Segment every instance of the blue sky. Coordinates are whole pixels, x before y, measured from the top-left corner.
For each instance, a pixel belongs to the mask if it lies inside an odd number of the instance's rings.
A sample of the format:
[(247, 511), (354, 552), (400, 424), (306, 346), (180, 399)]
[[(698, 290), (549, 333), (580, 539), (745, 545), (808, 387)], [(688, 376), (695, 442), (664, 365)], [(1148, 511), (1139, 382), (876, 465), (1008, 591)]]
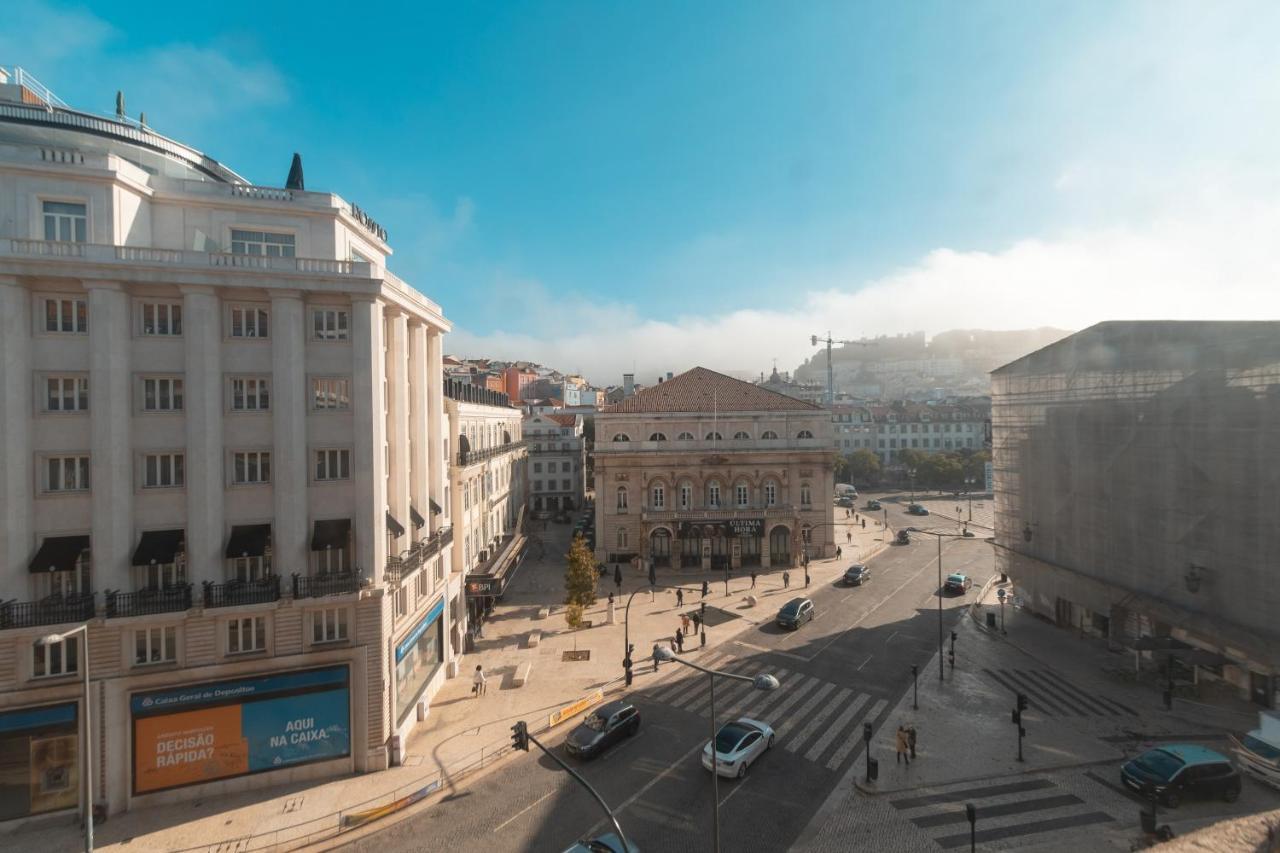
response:
[(396, 271), (442, 304), (458, 330), (447, 348), (460, 353), (533, 358), (609, 382), (622, 370), (680, 370), (696, 364), (746, 371), (793, 366), (810, 353), (808, 333), (828, 329), (843, 337), (918, 329), (1052, 325), (1071, 328), (1116, 317), (1253, 316), (1280, 263), (1255, 237), (1274, 243), (1280, 140), (1280, 7), (1275, 4), (662, 2), (424, 3), (367, 7), (224, 2), (202, 12), (177, 13), (172, 4), (119, 2), (78, 5), (26, 0), (7, 13), (0, 63), (24, 65), (75, 106), (110, 110), (118, 87), (158, 130), (207, 151), (258, 184), (282, 184), (293, 150), (303, 154), (309, 188), (332, 190), (370, 210), (390, 231)]

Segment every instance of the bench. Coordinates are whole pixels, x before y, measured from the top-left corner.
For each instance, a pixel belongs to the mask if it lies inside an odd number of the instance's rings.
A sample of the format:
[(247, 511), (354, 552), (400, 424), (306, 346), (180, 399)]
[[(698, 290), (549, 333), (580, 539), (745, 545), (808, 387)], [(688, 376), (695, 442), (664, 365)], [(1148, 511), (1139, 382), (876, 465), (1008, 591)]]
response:
[(533, 629), (528, 634), (526, 642), (526, 648), (533, 648), (538, 647), (540, 643), (541, 631), (538, 629)]
[(527, 662), (519, 665), (513, 677), (512, 683), (513, 687), (522, 687), (527, 683), (531, 670), (531, 663)]
[(537, 610), (537, 619), (542, 620), (547, 619), (550, 614), (550, 607), (542, 607)]

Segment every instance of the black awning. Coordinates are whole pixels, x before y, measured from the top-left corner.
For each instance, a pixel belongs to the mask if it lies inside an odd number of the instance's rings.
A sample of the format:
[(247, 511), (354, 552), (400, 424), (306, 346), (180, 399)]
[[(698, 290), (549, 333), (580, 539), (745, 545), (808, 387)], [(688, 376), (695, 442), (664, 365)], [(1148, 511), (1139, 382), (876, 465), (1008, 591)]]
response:
[(29, 572), (36, 573), (62, 571), (73, 571), (76, 567), (76, 563), (82, 553), (90, 548), (90, 538), (87, 534), (75, 536), (49, 537), (44, 539), (39, 549), (29, 565)]
[(410, 505), (410, 514), (411, 522), (415, 529), (420, 529), (426, 524), (426, 520), (421, 515), (414, 506)]
[(314, 524), (310, 547), (314, 551), (321, 551), (332, 548), (341, 549), (345, 547), (348, 542), (351, 523), (350, 519), (334, 519), (330, 520), (316, 520)]
[(175, 562), (177, 554), (185, 550), (185, 537), (183, 529), (172, 529), (170, 530), (148, 531), (143, 533), (140, 541), (133, 554), (131, 563), (135, 566), (144, 566), (154, 564), (171, 564)]
[(405, 533), (405, 528), (392, 516), (390, 512), (386, 512), (386, 522), (388, 531), (397, 539)]
[(429, 499), (430, 510), (433, 515), (438, 515), (442, 513), (442, 509), (441, 508), (434, 499)]
[(271, 537), (271, 524), (233, 526), (231, 534), (227, 544), (225, 554), (226, 558), (251, 557), (264, 556)]

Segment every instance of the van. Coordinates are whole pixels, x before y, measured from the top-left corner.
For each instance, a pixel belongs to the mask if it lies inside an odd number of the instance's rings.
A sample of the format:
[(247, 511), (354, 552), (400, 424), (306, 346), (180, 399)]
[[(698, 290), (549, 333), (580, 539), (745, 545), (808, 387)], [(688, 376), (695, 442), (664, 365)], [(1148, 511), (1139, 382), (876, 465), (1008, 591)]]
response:
[(858, 495), (855, 487), (851, 484), (836, 484), (835, 489), (836, 495), (840, 497), (848, 497), (856, 499)]

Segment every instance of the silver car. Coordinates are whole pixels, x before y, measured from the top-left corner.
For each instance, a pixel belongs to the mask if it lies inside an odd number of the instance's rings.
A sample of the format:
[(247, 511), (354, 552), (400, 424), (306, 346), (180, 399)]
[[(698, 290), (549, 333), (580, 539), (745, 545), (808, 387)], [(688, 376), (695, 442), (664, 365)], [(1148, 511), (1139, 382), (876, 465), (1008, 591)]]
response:
[[(775, 734), (772, 728), (767, 724), (747, 718), (740, 718), (722, 726), (717, 733), (714, 741), (716, 770), (720, 776), (741, 778), (745, 776), (748, 766), (773, 745)], [(703, 749), (702, 764), (708, 770), (712, 769), (712, 744), (708, 743)]]

